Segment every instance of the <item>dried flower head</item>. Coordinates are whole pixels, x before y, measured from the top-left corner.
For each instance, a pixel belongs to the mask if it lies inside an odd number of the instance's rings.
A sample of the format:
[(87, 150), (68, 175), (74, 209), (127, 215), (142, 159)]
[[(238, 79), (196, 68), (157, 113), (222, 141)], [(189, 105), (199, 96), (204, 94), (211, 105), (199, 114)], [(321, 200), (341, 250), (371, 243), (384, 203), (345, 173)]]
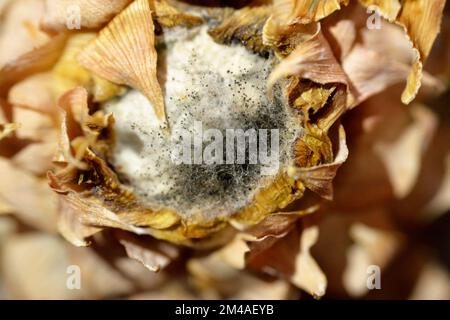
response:
[[(396, 255), (415, 246), (410, 230), (429, 230), (434, 224), (424, 222), (424, 216), (442, 217), (449, 208), (448, 179), (424, 181), (424, 175), (442, 177), (436, 165), (448, 174), (448, 114), (439, 110), (439, 95), (448, 90), (448, 21), (444, 13), (445, 1), (313, 0), (235, 1), (228, 8), (211, 1), (200, 1), (198, 5), (172, 0), (57, 1), (49, 0), (0, 0), (0, 214), (13, 214), (14, 220), (6, 220), (5, 243), (1, 259), (12, 293), (19, 297), (95, 298), (132, 295), (139, 291), (148, 292), (135, 298), (177, 297), (230, 298), (297, 298), (296, 287), (319, 299), (329, 290), (331, 296), (342, 297), (370, 295), (364, 277), (369, 266), (394, 267)], [(64, 269), (66, 265), (80, 265), (89, 288), (73, 294), (56, 284), (41, 294), (42, 282), (23, 284), (20, 274), (35, 272), (14, 267), (23, 263), (22, 250), (50, 250), (35, 273)], [(100, 273), (112, 284), (110, 290), (88, 275)], [(441, 270), (436, 260), (423, 260), (430, 270)], [(13, 228), (23, 224), (26, 235), (16, 233)], [(160, 273), (145, 279), (147, 269)], [(68, 243), (50, 234), (58, 231)], [(422, 256), (420, 249), (405, 254)], [(126, 277), (115, 274), (111, 268), (119, 269)], [(160, 296), (152, 290), (159, 285)]]

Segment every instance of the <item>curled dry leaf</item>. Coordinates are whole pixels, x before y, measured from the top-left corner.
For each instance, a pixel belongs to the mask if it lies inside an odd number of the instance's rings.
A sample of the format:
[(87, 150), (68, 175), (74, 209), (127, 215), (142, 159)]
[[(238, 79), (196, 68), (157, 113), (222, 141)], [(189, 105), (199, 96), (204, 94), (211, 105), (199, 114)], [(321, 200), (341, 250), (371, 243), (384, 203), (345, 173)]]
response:
[(102, 228), (92, 226), (88, 225), (82, 223), (78, 217), (77, 208), (73, 206), (68, 202), (60, 199), (59, 204), (59, 214), (58, 218), (57, 225), (59, 231), (64, 237), (67, 240), (72, 244), (78, 247), (85, 247), (91, 244), (87, 239), (91, 237), (98, 232), (102, 231)]
[(282, 212), (270, 215), (261, 222), (242, 231), (235, 235), (232, 241), (221, 249), (216, 252), (227, 263), (237, 269), (244, 269), (247, 265), (247, 263), (252, 261), (256, 257), (263, 253), (275, 243), (286, 236), (295, 226), (298, 219), (303, 215), (307, 215), (317, 210), (316, 206), (304, 210), (300, 210), (295, 212)]
[(327, 200), (332, 200), (333, 196), (333, 189), (332, 182), (336, 174), (338, 169), (346, 160), (348, 156), (348, 150), (346, 142), (344, 127), (340, 126), (339, 129), (339, 150), (334, 161), (331, 163), (319, 165), (311, 167), (302, 168), (295, 166), (289, 167), (288, 174), (295, 179), (302, 181), (307, 188), (315, 192)]
[(430, 53), (434, 42), (439, 32), (440, 28), (445, 1), (443, 0), (430, 1), (424, 0), (412, 1), (404, 1), (400, 15), (397, 19), (398, 23), (404, 27), (415, 49), (416, 58), (413, 64), (413, 68), (408, 78), (407, 87), (402, 95), (402, 101), (408, 105), (416, 96), (421, 86), (423, 64)]
[(295, 50), (286, 58), (281, 61), (272, 72), (268, 80), (268, 87), (270, 91), (279, 79), (293, 75), (322, 84), (336, 83), (347, 84), (347, 79), (345, 74), (333, 54), (327, 42), (320, 32), (317, 36), (297, 46)]
[(282, 237), (282, 235), (268, 246), (260, 253), (249, 258), (248, 265), (252, 268), (260, 269), (271, 274), (278, 274), (289, 280), (293, 285), (306, 291), (317, 298), (324, 296), (327, 285), (326, 277), (310, 253), (311, 247), (317, 242), (318, 236), (318, 226), (301, 226), (298, 224), (293, 224), (287, 229), (288, 233)]
[(151, 8), (148, 0), (136, 0), (111, 21), (105, 28), (101, 30), (95, 40), (90, 44), (79, 54), (78, 59), (83, 66), (102, 77), (117, 84), (123, 84), (128, 85), (144, 93), (151, 103), (159, 119), (165, 121), (165, 112), (163, 94), (157, 78), (157, 55), (155, 45), (154, 27)]
[(110, 125), (111, 115), (104, 115), (103, 111), (98, 111), (91, 115), (89, 114), (88, 103), (88, 94), (85, 88), (81, 87), (78, 87), (68, 92), (60, 98), (58, 104), (63, 109), (58, 149), (54, 159), (57, 162), (66, 162), (77, 168), (85, 170), (87, 169), (86, 165), (82, 161), (87, 149), (95, 144), (102, 130), (106, 128)]
[(47, 30), (58, 31), (63, 31), (67, 29), (77, 29), (86, 28), (90, 29), (100, 27), (106, 23), (127, 6), (132, 0), (111, 0), (107, 1), (101, 0), (45, 0), (45, 14), (42, 23), (43, 28)]

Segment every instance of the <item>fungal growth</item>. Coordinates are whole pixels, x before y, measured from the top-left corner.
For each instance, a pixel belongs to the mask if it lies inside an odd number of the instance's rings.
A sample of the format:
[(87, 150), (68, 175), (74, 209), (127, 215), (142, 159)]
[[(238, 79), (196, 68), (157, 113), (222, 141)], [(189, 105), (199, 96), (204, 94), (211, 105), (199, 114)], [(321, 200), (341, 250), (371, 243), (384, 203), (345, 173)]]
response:
[[(199, 214), (206, 219), (229, 215), (246, 206), (258, 190), (272, 181), (277, 173), (278, 163), (280, 168), (290, 160), (292, 142), (302, 134), (301, 124), (285, 103), (280, 89), (272, 97), (268, 98), (266, 84), (274, 59), (262, 57), (249, 51), (239, 44), (227, 46), (216, 43), (208, 34), (206, 25), (188, 30), (175, 28), (164, 33), (164, 40), (158, 47), (158, 76), (164, 95), (169, 131), (162, 130), (149, 101), (138, 91), (130, 90), (123, 96), (104, 105), (105, 110), (114, 114), (116, 142), (109, 160), (124, 182), (130, 186), (143, 204), (153, 209), (166, 208), (175, 210), (185, 218)], [(271, 160), (271, 172), (267, 174), (267, 159)]]

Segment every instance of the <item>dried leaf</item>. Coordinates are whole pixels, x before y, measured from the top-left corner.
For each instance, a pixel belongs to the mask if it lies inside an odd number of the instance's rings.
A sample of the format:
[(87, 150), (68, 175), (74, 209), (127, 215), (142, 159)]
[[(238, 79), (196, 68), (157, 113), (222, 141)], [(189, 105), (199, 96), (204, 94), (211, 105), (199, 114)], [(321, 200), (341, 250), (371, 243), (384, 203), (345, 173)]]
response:
[(329, 28), (329, 31), (333, 36), (335, 40), (339, 45), (340, 57), (340, 62), (344, 61), (344, 60), (350, 52), (356, 40), (357, 34), (355, 23), (351, 20), (340, 20), (334, 25)]

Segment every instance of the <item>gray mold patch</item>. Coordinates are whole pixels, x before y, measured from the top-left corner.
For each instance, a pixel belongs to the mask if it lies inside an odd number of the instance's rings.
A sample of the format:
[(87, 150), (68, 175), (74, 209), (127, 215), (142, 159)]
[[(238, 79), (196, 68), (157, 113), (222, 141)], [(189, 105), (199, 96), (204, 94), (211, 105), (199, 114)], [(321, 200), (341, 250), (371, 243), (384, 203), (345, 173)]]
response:
[[(302, 130), (289, 111), (278, 92), (272, 102), (266, 96), (266, 81), (272, 67), (270, 61), (251, 53), (241, 46), (226, 46), (215, 43), (207, 33), (206, 26), (187, 31), (177, 30), (165, 34), (166, 42), (159, 50), (159, 74), (165, 94), (165, 104), (171, 135), (166, 135), (160, 128), (150, 103), (140, 92), (131, 90), (121, 98), (107, 103), (104, 108), (114, 114), (117, 143), (110, 161), (144, 204), (155, 209), (163, 207), (176, 210), (185, 218), (199, 214), (207, 218), (230, 215), (246, 205), (261, 186), (265, 185), (274, 177), (261, 175), (261, 163), (251, 164), (247, 161), (242, 164), (176, 164), (173, 159), (173, 150), (180, 145), (179, 133), (183, 131), (194, 134), (194, 122), (201, 122), (203, 131), (214, 129), (220, 131), (225, 140), (227, 129), (270, 129), (279, 129), (279, 155), (280, 167), (289, 160), (293, 141), (301, 134)], [(202, 147), (211, 142), (203, 140)]]

